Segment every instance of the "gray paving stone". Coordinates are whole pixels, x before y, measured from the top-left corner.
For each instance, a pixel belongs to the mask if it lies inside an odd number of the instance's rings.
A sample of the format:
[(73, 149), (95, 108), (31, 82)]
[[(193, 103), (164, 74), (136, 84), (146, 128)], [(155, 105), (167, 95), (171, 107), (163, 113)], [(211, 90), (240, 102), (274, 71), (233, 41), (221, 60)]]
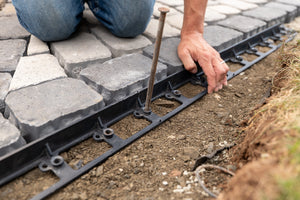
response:
[(52, 55), (48, 54), (41, 54), (39, 55), (21, 57), (19, 63), (15, 72), (9, 88), (9, 92), (15, 90), (26, 87), (32, 85), (36, 85), (46, 81), (53, 80), (59, 78), (67, 77), (63, 69), (59, 64), (57, 59)]
[(240, 10), (247, 10), (252, 9), (258, 7), (257, 5), (252, 3), (246, 2), (239, 0), (221, 0), (217, 1), (228, 6), (231, 6)]
[(181, 30), (183, 23), (183, 15), (182, 13), (178, 13), (180, 14), (170, 16), (169, 15), (166, 19), (167, 24), (169, 24), (174, 27)]
[(184, 6), (179, 6), (175, 8), (177, 9), (176, 10), (180, 11), (180, 12), (184, 13)]
[(286, 11), (289, 14), (286, 16), (286, 20), (285, 22), (287, 23), (291, 21), (297, 16), (297, 11), (298, 13), (297, 7), (292, 5), (279, 3), (275, 2), (271, 2), (264, 5), (267, 7), (270, 7)]
[(93, 26), (100, 25), (101, 25), (101, 23), (95, 16), (92, 12), (92, 11), (88, 9), (89, 10), (85, 9), (83, 13), (83, 18), (85, 18), (88, 23)]
[[(144, 33), (147, 37), (151, 38), (152, 41), (154, 41), (156, 37), (157, 33), (158, 26), (159, 22), (159, 20), (155, 19), (151, 19), (147, 27), (147, 28)], [(173, 37), (180, 36), (180, 30), (172, 27), (168, 24), (166, 22), (164, 28), (163, 32), (163, 36), (164, 38), (169, 37)]]
[(30, 33), (28, 32), (20, 25), (18, 20), (16, 16), (11, 16), (9, 17), (0, 17), (0, 39), (20, 39), (28, 38), (30, 35)]
[[(177, 48), (180, 42), (180, 38), (169, 38), (162, 41), (160, 50), (159, 61), (160, 62), (168, 66), (167, 75), (170, 75), (183, 70), (183, 65), (181, 61), (178, 56), (177, 52)], [(154, 45), (154, 44), (150, 46), (145, 48), (143, 51), (144, 55), (145, 55), (151, 58), (153, 57)]]
[[(104, 100), (106, 104), (110, 104), (121, 100), (128, 96), (134, 94), (147, 86), (150, 74), (151, 69), (152, 59), (136, 53), (128, 55), (113, 59), (102, 64), (89, 67), (81, 71), (80, 78), (97, 91), (103, 95)], [(166, 77), (167, 71), (167, 67), (164, 65), (158, 62), (156, 76), (156, 80), (160, 80)]]
[(162, 3), (169, 6), (175, 7), (176, 6), (180, 6), (184, 5), (184, 0), (158, 0), (158, 2)]
[(227, 27), (244, 33), (243, 39), (245, 39), (265, 29), (267, 25), (266, 22), (256, 19), (243, 16), (239, 15), (234, 15), (236, 16), (229, 17), (229, 18), (218, 22), (218, 25)]
[(300, 14), (300, 0), (277, 0), (277, 2), (283, 3), (289, 5), (297, 6), (298, 10), (297, 16), (299, 16)]
[(13, 150), (17, 149), (26, 144), (25, 140), (24, 139), (21, 135), (19, 130), (12, 124), (0, 114), (0, 157), (3, 156), (8, 153), (13, 151)]
[(217, 5), (213, 6), (210, 6), (210, 9), (214, 10), (222, 14), (228, 15), (237, 14), (241, 12), (242, 11), (238, 9), (231, 6), (223, 5)]
[(209, 23), (218, 21), (219, 20), (225, 19), (226, 17), (226, 15), (220, 13), (212, 9), (211, 10), (209, 6), (206, 10), (205, 17), (205, 22)]
[(39, 39), (33, 35), (31, 35), (29, 44), (28, 45), (27, 54), (28, 56), (33, 55), (46, 53), (50, 53), (49, 48), (47, 44), (47, 43), (44, 42)]
[(24, 53), (26, 49), (26, 41), (22, 39), (15, 39), (11, 40), (0, 40), (0, 72), (7, 72), (12, 74), (15, 70), (17, 65), (20, 58)]
[(51, 49), (54, 53), (54, 54), (58, 59), (60, 64), (64, 67), (67, 74), (73, 77), (77, 77), (80, 71), (84, 68), (92, 64), (97, 63), (101, 63), (111, 58), (111, 53), (108, 48), (92, 34), (84, 33), (82, 32), (67, 40), (58, 42), (51, 43)]
[(268, 27), (272, 26), (276, 24), (285, 22), (286, 14), (287, 14), (286, 11), (284, 11), (279, 9), (263, 6), (265, 7), (259, 7), (252, 10), (247, 11), (243, 12), (243, 15), (250, 17), (255, 18), (262, 20), (266, 22)]
[(31, 141), (68, 126), (85, 117), (97, 111), (104, 106), (103, 97), (84, 83), (84, 82), (76, 79), (68, 78), (62, 78), (40, 84), (36, 86), (31, 86), (10, 92), (6, 99), (6, 109), (5, 113), (9, 115), (9, 119), (18, 127), (26, 141)]
[[(158, 8), (162, 7), (166, 7), (166, 6), (160, 3), (156, 2), (154, 5), (153, 12), (153, 17), (154, 15), (157, 19), (158, 18), (160, 17), (160, 13), (158, 9)], [(169, 12), (167, 13), (167, 17), (170, 16), (178, 14), (179, 11), (175, 10), (177, 9), (171, 8), (169, 6)]]
[(208, 0), (207, 5), (207, 6), (218, 5), (219, 3), (219, 1), (217, 0)]
[(4, 7), (2, 9), (0, 13), (0, 17), (7, 16), (12, 16), (16, 15), (16, 12), (14, 6), (13, 7), (12, 3), (6, 3)]
[(9, 88), (10, 83), (12, 78), (10, 74), (8, 73), (0, 73), (0, 112), (3, 113), (5, 108), (5, 97), (7, 96)]
[(244, 1), (252, 3), (261, 4), (266, 3), (269, 1), (267, 0), (244, 0)]
[(213, 25), (212, 26), (208, 26), (204, 27), (204, 37), (207, 42), (218, 51), (219, 51), (226, 48), (231, 46), (236, 43), (242, 40), (243, 38), (243, 33), (227, 28), (219, 26)]
[(92, 33), (93, 33), (105, 43), (110, 49), (114, 57), (118, 57), (124, 54), (128, 54), (136, 52), (149, 45), (152, 44), (151, 41), (144, 36), (140, 35), (134, 38), (120, 38), (115, 36), (111, 33), (103, 26), (98, 26), (91, 29)]

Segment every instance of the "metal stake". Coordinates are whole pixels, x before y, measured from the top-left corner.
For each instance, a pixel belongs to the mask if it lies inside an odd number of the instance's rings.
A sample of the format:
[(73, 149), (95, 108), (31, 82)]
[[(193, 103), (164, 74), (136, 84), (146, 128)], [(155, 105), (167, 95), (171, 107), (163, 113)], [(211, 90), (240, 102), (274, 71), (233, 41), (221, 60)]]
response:
[(157, 67), (158, 59), (161, 43), (163, 31), (165, 20), (166, 15), (169, 11), (169, 9), (164, 7), (162, 7), (158, 9), (160, 11), (159, 26), (158, 28), (156, 40), (154, 50), (152, 63), (151, 72), (149, 80), (147, 93), (145, 105), (144, 112), (149, 112), (151, 111), (150, 106), (152, 96), (156, 72)]

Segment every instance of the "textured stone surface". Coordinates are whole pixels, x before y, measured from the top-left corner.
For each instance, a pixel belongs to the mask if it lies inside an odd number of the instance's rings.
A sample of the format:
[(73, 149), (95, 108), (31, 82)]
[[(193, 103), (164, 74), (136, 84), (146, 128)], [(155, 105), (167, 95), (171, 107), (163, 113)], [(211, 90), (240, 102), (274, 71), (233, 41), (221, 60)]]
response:
[(9, 17), (0, 17), (0, 39), (12, 39), (25, 38), (29, 37), (30, 33), (28, 32), (20, 25), (18, 20), (16, 16), (11, 16)]
[(240, 10), (247, 10), (252, 9), (258, 7), (257, 5), (252, 3), (246, 2), (239, 0), (219, 0), (219, 2), (228, 6), (230, 6), (236, 8)]
[(204, 27), (204, 37), (208, 43), (214, 47), (217, 51), (219, 51), (226, 48), (231, 46), (236, 43), (242, 40), (243, 38), (243, 33), (227, 28), (222, 27), (213, 25), (214, 26), (208, 26)]
[[(158, 18), (160, 17), (160, 13), (158, 9), (158, 8), (162, 7), (166, 7), (166, 6), (162, 4), (157, 2), (157, 3), (154, 4), (153, 12), (153, 16), (157, 17)], [(170, 16), (178, 14), (179, 10), (178, 12), (177, 10), (173, 8), (169, 8), (169, 12), (167, 13), (167, 17)]]
[(263, 4), (261, 3), (266, 3), (269, 1), (267, 0), (244, 0), (244, 1), (252, 3)]
[(183, 13), (184, 11), (184, 6), (180, 6), (176, 7), (177, 10)]
[(87, 22), (91, 25), (95, 26), (96, 25), (100, 25), (101, 23), (95, 16), (92, 12), (91, 10), (87, 9), (85, 9), (83, 13), (83, 18), (85, 18)]
[(287, 23), (291, 21), (296, 17), (298, 12), (297, 7), (292, 5), (279, 3), (275, 2), (271, 2), (269, 3), (264, 6), (269, 7), (270, 7), (283, 10), (287, 12), (289, 14), (286, 16), (286, 20), (285, 22)]
[(180, 14), (169, 16), (166, 18), (166, 22), (172, 26), (178, 29), (181, 29), (182, 28), (183, 20), (183, 14), (180, 13)]
[(259, 7), (252, 10), (247, 11), (243, 12), (243, 15), (253, 18), (256, 18), (262, 20), (266, 22), (268, 27), (272, 26), (279, 23), (283, 23), (285, 21), (286, 11), (284, 11), (279, 9), (263, 6), (265, 7)]
[(207, 23), (213, 22), (227, 18), (226, 17), (226, 15), (220, 13), (212, 9), (210, 9), (209, 6), (206, 10), (205, 17), (205, 22), (209, 22)]
[(68, 74), (73, 77), (77, 77), (82, 68), (84, 68), (91, 64), (96, 63), (101, 63), (111, 58), (111, 53), (108, 48), (103, 45), (94, 35), (86, 33), (80, 33), (75, 36), (67, 40), (58, 42), (51, 43), (51, 48), (55, 55), (58, 59), (60, 63), (65, 69)]
[(0, 17), (5, 16), (12, 16), (16, 15), (16, 12), (14, 6), (13, 7), (12, 3), (6, 3), (4, 7), (2, 9), (0, 13)]
[(176, 6), (180, 6), (184, 5), (184, 0), (158, 0), (158, 2), (162, 3), (169, 6), (174, 6), (172, 7)]
[[(96, 90), (103, 95), (106, 104), (110, 104), (121, 100), (128, 96), (134, 94), (147, 86), (149, 77), (150, 75), (152, 60), (140, 54), (130, 54), (117, 58), (113, 59), (102, 64), (89, 67), (81, 71), (80, 78)], [(159, 80), (166, 78), (167, 67), (160, 63), (157, 66), (156, 79)]]
[(65, 127), (97, 111), (104, 106), (103, 97), (88, 86), (83, 82), (79, 80), (68, 78), (63, 78), (43, 83), (36, 86), (31, 86), (14, 91), (9, 93), (6, 99), (6, 114), (9, 114), (9, 118), (20, 130), (23, 136), (27, 141), (31, 141)]
[(47, 54), (43, 54), (39, 55), (22, 57), (21, 58), (18, 65), (10, 85), (9, 90), (10, 91), (15, 90), (32, 85), (36, 85), (46, 81), (64, 77), (67, 77), (63, 69), (59, 64), (57, 60), (53, 55)]
[(1, 115), (3, 114), (0, 114), (0, 157), (26, 144), (25, 140), (24, 139), (20, 134), (19, 130), (12, 124)]
[(265, 29), (267, 24), (263, 21), (260, 20), (247, 17), (238, 15), (234, 16), (233, 16), (225, 20), (218, 22), (218, 25), (227, 27), (244, 33), (244, 39), (257, 33)]
[[(177, 52), (177, 48), (180, 41), (180, 39), (178, 38), (168, 38), (170, 39), (163, 40), (161, 44), (159, 59), (159, 62), (166, 64), (168, 67), (167, 75), (173, 74), (184, 69), (181, 61), (178, 56)], [(154, 48), (154, 44), (148, 47), (143, 50), (144, 55), (145, 55), (151, 58), (153, 57)]]
[[(155, 19), (151, 19), (151, 20), (148, 25), (147, 28), (144, 33), (147, 37), (149, 37), (153, 40), (155, 40), (157, 33), (158, 26), (159, 22), (159, 20)], [(164, 28), (163, 33), (163, 37), (173, 37), (180, 36), (180, 30), (172, 27), (168, 24), (166, 22)]]
[(144, 36), (140, 35), (134, 38), (120, 38), (113, 35), (104, 27), (102, 26), (98, 26), (91, 29), (91, 31), (107, 45), (108, 45), (114, 57), (118, 57), (124, 54), (127, 54), (135, 52), (151, 44), (152, 44), (151, 41)]
[(214, 10), (222, 14), (230, 15), (233, 14), (237, 14), (241, 12), (240, 10), (231, 6), (221, 5), (214, 5), (216, 6), (211, 6), (210, 9)]
[[(15, 70), (17, 65), (20, 58), (24, 53), (26, 49), (26, 41), (22, 39), (15, 39), (11, 40), (0, 40), (0, 72), (4, 72), (13, 73)], [(1, 33), (1, 29), (0, 31)]]
[(299, 9), (300, 5), (300, 0), (277, 0), (277, 2), (286, 3), (284, 4), (294, 5), (298, 7)]
[(34, 55), (39, 54), (48, 53), (50, 52), (47, 44), (39, 39), (33, 35), (31, 35), (29, 45), (28, 43), (27, 55)]
[(0, 73), (0, 112), (2, 112), (3, 114), (5, 107), (5, 103), (4, 101), (6, 96), (7, 96), (10, 83), (12, 78), (10, 74), (8, 73)]

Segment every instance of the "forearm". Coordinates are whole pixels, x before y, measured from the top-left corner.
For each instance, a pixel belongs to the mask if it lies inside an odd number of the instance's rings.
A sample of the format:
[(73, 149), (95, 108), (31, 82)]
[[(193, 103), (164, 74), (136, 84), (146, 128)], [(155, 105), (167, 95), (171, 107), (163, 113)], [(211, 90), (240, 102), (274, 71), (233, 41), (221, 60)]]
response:
[(183, 26), (181, 31), (181, 35), (189, 34), (195, 32), (199, 33), (203, 33), (204, 26), (204, 22), (205, 12), (207, 4), (207, 0), (184, 0), (184, 15)]

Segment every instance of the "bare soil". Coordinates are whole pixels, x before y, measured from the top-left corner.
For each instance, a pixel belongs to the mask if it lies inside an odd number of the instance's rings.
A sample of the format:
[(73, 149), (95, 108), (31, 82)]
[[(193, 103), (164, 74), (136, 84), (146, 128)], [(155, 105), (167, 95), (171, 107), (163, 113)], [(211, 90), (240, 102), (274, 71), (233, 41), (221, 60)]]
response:
[[(197, 158), (210, 153), (230, 143), (241, 144), (246, 136), (244, 130), (253, 110), (264, 104), (266, 99), (270, 95), (272, 78), (278, 70), (275, 64), (278, 52), (271, 55), (251, 68), (229, 81), (229, 85), (219, 92), (206, 96), (129, 146), (86, 174), (48, 198), (49, 199), (99, 199), (148, 199), (211, 199), (200, 186), (193, 172), (191, 172)], [(0, 188), (0, 199), (19, 200), (29, 198), (53, 184), (57, 179), (52, 173), (43, 173), (36, 169), (25, 175)], [(78, 164), (84, 165), (111, 147), (107, 144), (88, 139), (70, 150), (61, 154), (68, 163), (75, 169)], [(214, 158), (208, 162), (234, 171), (241, 168), (254, 157), (255, 153), (251, 156), (242, 156), (238, 152), (236, 147), (230, 150), (225, 150)], [(110, 127), (122, 138), (126, 138), (148, 125), (147, 121), (129, 116)], [(227, 188), (227, 183), (231, 177), (216, 170), (205, 170), (202, 175), (205, 185), (213, 192), (217, 194)], [(163, 115), (176, 107), (180, 103), (158, 98), (152, 105), (152, 110), (158, 114)], [(179, 89), (185, 96), (191, 97), (204, 89), (199, 86), (188, 84)], [(253, 168), (242, 171), (240, 176), (248, 177), (247, 181), (251, 180), (254, 173), (258, 176), (268, 169), (262, 168), (266, 163), (255, 163), (252, 165), (261, 166), (260, 171), (252, 172)], [(229, 63), (231, 70), (236, 70), (236, 64)], [(244, 184), (240, 180), (231, 184), (238, 185)], [(237, 199), (246, 199), (248, 193), (244, 195)], [(253, 59), (250, 55), (248, 59)], [(241, 152), (251, 152), (241, 150)]]
[[(240, 75), (230, 81), (228, 86), (218, 93), (211, 94), (198, 101), (179, 114), (149, 133), (144, 137), (110, 158), (105, 162), (53, 195), (48, 199), (190, 199), (204, 199), (208, 198), (199, 185), (195, 176), (191, 171), (197, 158), (230, 143), (240, 143), (245, 135), (241, 130), (253, 109), (264, 102), (270, 91), (272, 77), (275, 73), (274, 62), (277, 55), (273, 54)], [(28, 199), (55, 182), (54, 176), (50, 174), (44, 174), (35, 170), (1, 188), (0, 199)], [(62, 154), (66, 161), (74, 168), (80, 162), (83, 166), (110, 147), (105, 143), (98, 143), (91, 139), (90, 139)], [(148, 121), (135, 119), (132, 115), (111, 126), (121, 138), (126, 138), (148, 125)], [(208, 188), (217, 193), (223, 189), (229, 176), (214, 170), (208, 170), (204, 174), (204, 181)], [(172, 102), (165, 99), (159, 99), (153, 103), (152, 110), (157, 113), (163, 115), (178, 106), (179, 102)], [(232, 153), (226, 150), (214, 158), (211, 163), (233, 170), (240, 167), (230, 161)], [(179, 89), (185, 96), (192, 96), (203, 90), (202, 87), (189, 84)]]

